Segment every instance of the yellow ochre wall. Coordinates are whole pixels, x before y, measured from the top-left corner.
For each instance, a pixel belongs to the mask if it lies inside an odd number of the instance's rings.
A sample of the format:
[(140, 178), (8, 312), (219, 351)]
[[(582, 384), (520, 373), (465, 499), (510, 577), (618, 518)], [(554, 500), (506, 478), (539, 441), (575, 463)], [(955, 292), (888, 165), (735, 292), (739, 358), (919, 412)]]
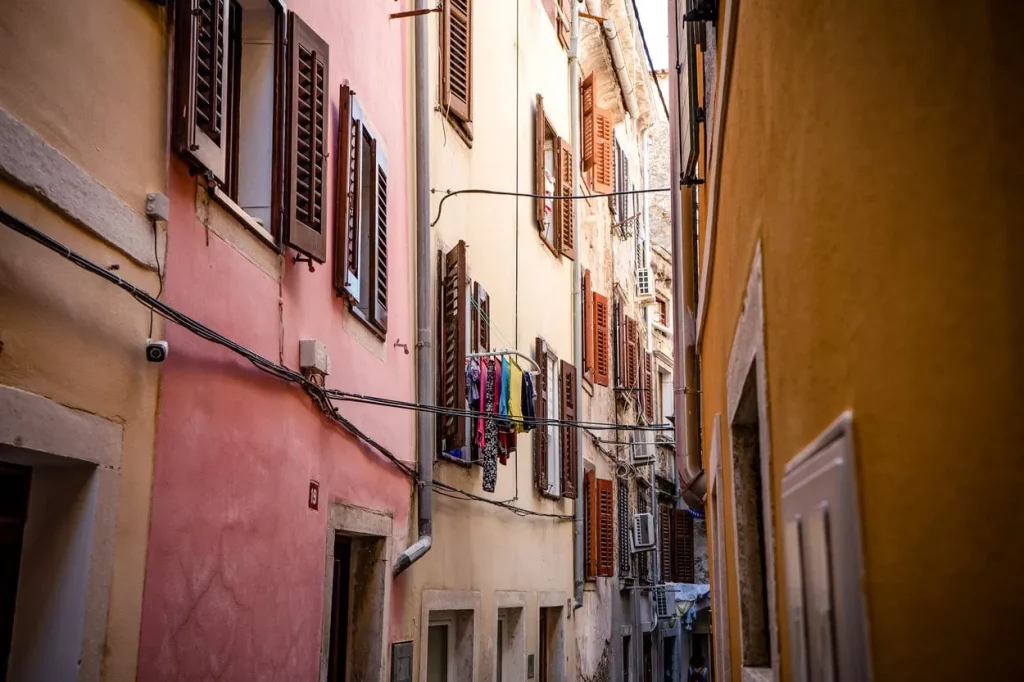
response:
[(1019, 556), (1024, 528), (1022, 443), (1024, 439), (1024, 220), (1012, 199), (1024, 189), (1024, 55), (1019, 34), (1024, 8), (1016, 2), (832, 2), (796, 0), (784, 3), (741, 1), (728, 105), (708, 313), (702, 339), (703, 427), (708, 445), (715, 413), (723, 415), (724, 498), (733, 680), (740, 680), (740, 644), (726, 399), (726, 367), (757, 242), (763, 250), (765, 330), (779, 613), (784, 680), (788, 674), (778, 497), (785, 464), (848, 407), (853, 411), (874, 680), (1015, 679), (1007, 636), (1019, 630), (1024, 603)]
[[(0, 382), (123, 425), (110, 595), (104, 633), (93, 633), (104, 643), (102, 680), (135, 680), (149, 509), (159, 366), (145, 362), (144, 347), (149, 329), (149, 313), (125, 293), (4, 227), (0, 229)], [(56, 0), (7, 0), (0, 12), (0, 108), (32, 131), (139, 215), (125, 229), (144, 228), (146, 244), (153, 243), (152, 228), (143, 217), (147, 192), (166, 191), (167, 40), (164, 13), (155, 3), (135, 0), (91, 0), (87, 3)], [(134, 261), (113, 244), (99, 237), (11, 179), (0, 175), (0, 206), (97, 263), (118, 266), (119, 276), (156, 294), (159, 279), (153, 266)], [(159, 319), (153, 336), (160, 337)]]

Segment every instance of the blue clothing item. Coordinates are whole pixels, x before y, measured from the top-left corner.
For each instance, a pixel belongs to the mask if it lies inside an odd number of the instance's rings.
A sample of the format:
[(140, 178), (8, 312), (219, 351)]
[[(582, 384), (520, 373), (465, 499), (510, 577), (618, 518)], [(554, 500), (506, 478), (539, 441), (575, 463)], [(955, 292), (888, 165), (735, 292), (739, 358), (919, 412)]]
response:
[(503, 421), (508, 424), (509, 408), (510, 373), (511, 371), (510, 363), (507, 357), (502, 357), (501, 364), (501, 388), (498, 413), (505, 418)]
[(536, 417), (535, 408), (536, 395), (534, 391), (532, 376), (529, 372), (524, 372), (522, 380), (522, 407), (525, 426), (525, 431), (532, 431), (535, 427), (533, 421)]

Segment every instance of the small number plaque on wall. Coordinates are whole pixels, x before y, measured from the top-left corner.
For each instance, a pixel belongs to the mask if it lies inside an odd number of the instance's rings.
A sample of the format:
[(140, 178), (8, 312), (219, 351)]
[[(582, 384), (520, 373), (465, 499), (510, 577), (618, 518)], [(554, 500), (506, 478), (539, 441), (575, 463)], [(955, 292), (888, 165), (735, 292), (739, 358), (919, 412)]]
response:
[(308, 500), (308, 505), (311, 510), (318, 510), (319, 504), (319, 484), (317, 481), (311, 480), (309, 485)]

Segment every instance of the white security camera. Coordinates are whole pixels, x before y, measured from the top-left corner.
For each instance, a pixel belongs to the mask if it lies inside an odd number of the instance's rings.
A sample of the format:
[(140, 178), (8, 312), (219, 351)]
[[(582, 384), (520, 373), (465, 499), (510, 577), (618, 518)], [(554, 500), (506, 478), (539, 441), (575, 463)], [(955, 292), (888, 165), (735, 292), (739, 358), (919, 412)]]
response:
[(169, 344), (165, 341), (156, 341), (152, 339), (147, 339), (146, 348), (146, 357), (148, 361), (157, 363), (162, 362), (166, 359), (169, 352)]

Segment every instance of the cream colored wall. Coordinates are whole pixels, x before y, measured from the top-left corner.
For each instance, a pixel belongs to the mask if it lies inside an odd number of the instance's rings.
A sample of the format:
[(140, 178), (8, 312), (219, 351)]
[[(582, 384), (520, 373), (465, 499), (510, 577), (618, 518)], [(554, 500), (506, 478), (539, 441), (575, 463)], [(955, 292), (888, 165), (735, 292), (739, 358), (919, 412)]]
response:
[[(559, 136), (570, 138), (567, 57), (539, 0), (476, 5), (473, 17), (473, 141), (470, 149), (438, 110), (431, 115), (431, 187), (441, 189), (482, 188), (533, 193), (535, 97), (542, 94), (546, 113)], [(487, 504), (458, 501), (435, 493), (433, 508), (433, 549), (405, 573), (402, 636), (418, 640), (421, 597), (423, 590), (478, 591), (480, 596), (477, 630), (476, 680), (492, 680), (499, 590), (525, 592), (526, 653), (538, 654), (538, 607), (555, 601), (570, 610), (573, 593), (573, 522), (521, 516)], [(432, 235), (436, 249), (448, 250), (461, 239), (467, 243), (468, 277), (481, 283), (491, 297), (491, 345), (497, 348), (517, 349), (532, 358), (537, 335), (543, 336), (561, 359), (573, 362), (572, 261), (555, 258), (537, 235), (533, 199), (470, 195), (448, 199)], [(499, 469), (496, 492), (482, 493), (482, 468), (467, 469), (443, 460), (434, 464), (435, 478), (462, 489), (543, 513), (572, 515), (573, 501), (541, 499), (533, 483), (532, 434), (519, 436), (518, 453)], [(575, 616), (564, 621), (566, 670), (575, 670)], [(437, 103), (438, 62), (430, 59), (431, 101)], [(437, 54), (438, 16), (430, 15), (431, 54)], [(436, 217), (441, 193), (432, 196), (431, 215)], [(415, 680), (422, 675), (417, 654)]]
[[(103, 680), (133, 680), (135, 675), (149, 511), (158, 367), (145, 362), (144, 349), (150, 315), (126, 294), (4, 227), (0, 229), (0, 382), (122, 424), (124, 436), (120, 474), (112, 579), (103, 660)], [(48, 0), (10, 0), (0, 14), (0, 109), (17, 119), (138, 214), (144, 213), (146, 193), (165, 189), (167, 64), (165, 19), (156, 4), (131, 0), (97, 0), (82, 4)], [(54, 204), (20, 188), (8, 177), (0, 179), (0, 207), (98, 263), (119, 266), (118, 275), (154, 293), (159, 281), (154, 269), (134, 263), (125, 253), (55, 210)], [(149, 228), (140, 214), (128, 229)], [(133, 238), (152, 240), (148, 232)]]

